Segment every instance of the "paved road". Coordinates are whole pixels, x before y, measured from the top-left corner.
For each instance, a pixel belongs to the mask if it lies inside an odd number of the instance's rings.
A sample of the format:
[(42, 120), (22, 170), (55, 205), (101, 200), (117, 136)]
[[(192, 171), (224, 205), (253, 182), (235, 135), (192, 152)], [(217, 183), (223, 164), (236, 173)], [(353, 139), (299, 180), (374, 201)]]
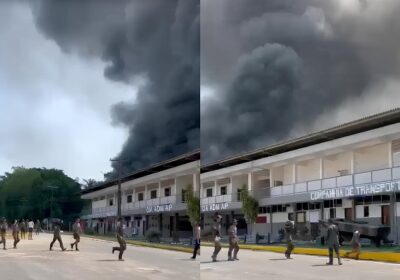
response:
[(338, 266), (336, 261), (334, 266), (326, 266), (327, 257), (297, 255), (293, 255), (293, 259), (287, 261), (282, 254), (267, 252), (260, 252), (245, 250), (240, 251), (238, 257), (240, 261), (230, 262), (227, 261), (227, 249), (223, 248), (219, 255), (220, 262), (212, 263), (210, 257), (214, 248), (207, 247), (203, 247), (201, 254), (200, 271), (202, 280), (230, 280), (234, 279), (245, 280), (264, 280), (266, 279), (271, 280), (278, 279), (291, 280), (336, 279), (341, 279), (345, 280), (350, 279), (374, 280), (381, 279), (389, 280), (394, 279), (399, 279), (400, 273), (400, 264), (393, 264), (365, 261), (359, 261), (343, 259), (343, 266)]
[[(128, 245), (127, 250), (124, 255), (125, 262), (117, 261), (117, 254), (111, 255), (111, 247), (118, 243), (114, 242), (81, 238), (80, 251), (69, 251), (62, 252), (56, 243), (52, 251), (48, 250), (52, 235), (42, 233), (39, 237), (35, 236), (33, 241), (23, 239), (16, 250), (12, 249), (11, 240), (7, 240), (7, 251), (0, 250), (0, 280), (17, 279), (41, 280), (50, 279), (62, 280), (67, 279), (83, 279), (87, 280), (118, 279), (163, 280), (168, 279), (181, 280), (199, 280), (199, 261), (190, 260), (190, 254)], [(72, 241), (72, 236), (64, 235), (63, 240), (66, 247)]]

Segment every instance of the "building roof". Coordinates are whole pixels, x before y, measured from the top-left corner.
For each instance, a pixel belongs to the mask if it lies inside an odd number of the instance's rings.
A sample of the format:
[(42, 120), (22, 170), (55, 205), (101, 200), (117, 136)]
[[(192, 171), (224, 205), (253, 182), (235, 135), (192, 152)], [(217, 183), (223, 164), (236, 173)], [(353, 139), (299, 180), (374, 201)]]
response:
[[(128, 174), (121, 177), (121, 183), (129, 181), (159, 172), (198, 160), (200, 159), (200, 150), (197, 149), (191, 152), (183, 154), (173, 158), (157, 163), (146, 168), (140, 169)], [(97, 191), (118, 184), (118, 179), (114, 179), (112, 180), (106, 181), (99, 184), (92, 188), (88, 189), (82, 190), (81, 194), (85, 194)]]
[(201, 166), (201, 173), (209, 172), (212, 171), (259, 159), (268, 157), (298, 149), (321, 143), (351, 135), (363, 132), (382, 127), (400, 122), (400, 108), (396, 108), (391, 110), (366, 117), (317, 132), (312, 133), (301, 137), (274, 144), (249, 152), (243, 153), (221, 160)]

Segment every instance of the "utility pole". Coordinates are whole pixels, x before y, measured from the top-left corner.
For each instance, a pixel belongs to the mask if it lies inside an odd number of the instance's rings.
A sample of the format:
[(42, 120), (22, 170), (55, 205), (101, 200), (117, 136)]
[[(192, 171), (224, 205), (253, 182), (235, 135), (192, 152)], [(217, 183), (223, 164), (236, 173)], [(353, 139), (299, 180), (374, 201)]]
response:
[(118, 183), (117, 200), (117, 219), (121, 218), (122, 217), (121, 210), (122, 199), (121, 188), (121, 176), (122, 162), (126, 161), (126, 160), (118, 158), (116, 159), (110, 159), (111, 162), (117, 162), (117, 168), (118, 180), (117, 178)]
[(49, 220), (47, 224), (48, 229), (49, 231), (49, 223), (51, 221), (52, 223), (53, 217), (53, 205), (54, 193), (54, 189), (58, 189), (58, 187), (56, 186), (49, 186), (47, 187), (51, 189), (51, 194), (50, 207), (50, 221)]

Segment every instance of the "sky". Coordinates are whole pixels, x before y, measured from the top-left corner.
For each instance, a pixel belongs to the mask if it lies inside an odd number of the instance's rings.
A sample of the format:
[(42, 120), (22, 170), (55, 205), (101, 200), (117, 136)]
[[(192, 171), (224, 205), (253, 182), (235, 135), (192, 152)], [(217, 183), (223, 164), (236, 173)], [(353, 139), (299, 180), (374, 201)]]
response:
[(124, 158), (123, 172), (129, 172), (194, 149), (199, 148), (199, 83), (199, 35), (198, 2), (173, 0), (166, 2), (161, 0), (143, 1), (59, 1), (37, 0), (33, 1), (0, 1), (0, 175), (15, 166), (57, 168), (73, 178), (102, 180), (106, 171), (115, 174), (115, 166), (111, 166), (110, 158)]
[(392, 0), (373, 1), (367, 0), (252, 0), (250, 6), (247, 0), (202, 0), (201, 11), (201, 146), (203, 164), (324, 129), (400, 106), (400, 16), (400, 1)]

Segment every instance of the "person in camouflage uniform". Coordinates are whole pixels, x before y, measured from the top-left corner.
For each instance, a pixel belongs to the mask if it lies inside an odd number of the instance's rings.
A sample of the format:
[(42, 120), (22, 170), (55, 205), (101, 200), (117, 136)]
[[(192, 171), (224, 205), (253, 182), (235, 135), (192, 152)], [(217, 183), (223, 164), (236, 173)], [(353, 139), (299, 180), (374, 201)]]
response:
[(222, 248), (220, 240), (221, 240), (221, 226), (222, 216), (217, 214), (214, 217), (213, 233), (214, 237), (214, 251), (211, 258), (212, 258), (213, 262), (216, 262), (217, 260), (217, 256), (221, 249)]
[(1, 241), (0, 239), (0, 244), (3, 244), (3, 250), (6, 250), (6, 238), (7, 226), (7, 222), (5, 218), (3, 216), (0, 221), (0, 235)]
[(339, 236), (338, 227), (334, 224), (332, 220), (329, 220), (327, 227), (327, 243), (329, 251), (329, 261), (326, 265), (333, 265), (333, 252), (334, 250), (336, 254), (338, 259), (338, 264), (342, 266), (342, 263), (340, 258), (339, 247)]
[(13, 225), (12, 226), (12, 234), (14, 241), (14, 249), (17, 249), (17, 245), (20, 241), (19, 234), (19, 225), (18, 220), (15, 220)]
[(353, 236), (351, 242), (352, 250), (351, 252), (347, 252), (345, 256), (348, 257), (349, 257), (350, 254), (354, 254), (355, 252), (355, 259), (359, 259), (359, 256), (361, 252), (360, 232), (361, 231), (356, 230), (353, 234)]
[(291, 257), (291, 253), (294, 248), (293, 240), (294, 228), (294, 222), (290, 220), (288, 220), (285, 224), (285, 229), (284, 227), (285, 233), (285, 237), (287, 244), (287, 249), (285, 252), (285, 257), (288, 259), (292, 258)]
[(82, 233), (82, 229), (80, 223), (80, 219), (78, 218), (73, 225), (73, 237), (75, 240), (75, 242), (73, 243), (71, 243), (71, 250), (75, 246), (76, 251), (79, 251), (78, 246), (79, 241), (80, 243), (80, 234)]
[(61, 237), (61, 229), (62, 221), (56, 221), (58, 222), (53, 222), (53, 239), (51, 243), (50, 242), (50, 246), (49, 250), (52, 251), (52, 248), (56, 240), (57, 241), (58, 241), (63, 252), (64, 251), (66, 250), (63, 245), (63, 243)]
[[(234, 219), (232, 224), (229, 228), (228, 230), (229, 238), (229, 244), (228, 257), (228, 261), (240, 260), (237, 258), (237, 254), (239, 250), (237, 231), (237, 221), (238, 220)], [(234, 252), (233, 257), (232, 259), (232, 251)]]
[(118, 259), (121, 261), (123, 261), (123, 257), (122, 259), (123, 254), (126, 249), (126, 242), (124, 238), (123, 219), (121, 218), (119, 218), (117, 223), (117, 227), (116, 234), (117, 240), (119, 244), (119, 247), (113, 247), (112, 250), (113, 255), (115, 251), (119, 251), (119, 255)]

